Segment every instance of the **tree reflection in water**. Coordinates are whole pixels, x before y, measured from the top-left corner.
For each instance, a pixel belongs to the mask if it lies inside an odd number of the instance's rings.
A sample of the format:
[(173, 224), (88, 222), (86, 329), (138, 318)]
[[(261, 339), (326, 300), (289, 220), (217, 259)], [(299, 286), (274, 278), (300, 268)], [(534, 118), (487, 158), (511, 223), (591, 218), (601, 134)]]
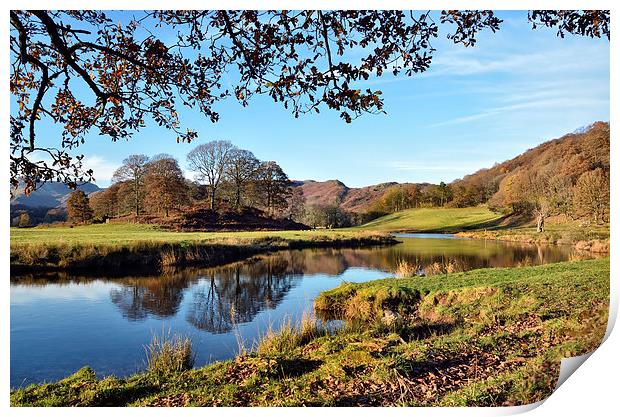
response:
[(126, 320), (141, 321), (149, 317), (164, 318), (179, 314), (182, 303), (186, 320), (196, 328), (213, 333), (225, 333), (231, 331), (235, 324), (251, 322), (261, 310), (275, 309), (294, 287), (301, 285), (302, 280), (318, 274), (324, 276), (338, 276), (350, 268), (362, 268), (384, 271), (386, 276), (392, 275), (400, 262), (406, 261), (430, 271), (433, 267), (438, 273), (463, 271), (476, 268), (520, 266), (562, 261), (585, 256), (569, 247), (528, 245), (476, 240), (409, 239), (396, 246), (353, 249), (310, 249), (283, 251), (257, 256), (248, 260), (214, 268), (200, 269), (189, 268), (165, 273), (160, 276), (111, 278), (75, 276), (67, 273), (35, 274), (12, 278), (12, 284), (23, 285), (70, 284), (91, 282), (97, 280), (115, 283), (110, 292), (110, 299)]
[(143, 320), (152, 315), (161, 318), (172, 316), (177, 313), (184, 294), (184, 290), (194, 281), (183, 274), (178, 275), (154, 277), (155, 278), (127, 278), (120, 281), (123, 285), (110, 289), (110, 299), (119, 309), (125, 318), (132, 321)]
[(199, 329), (215, 333), (223, 333), (231, 331), (235, 324), (250, 322), (262, 310), (275, 308), (279, 304), (289, 291), (301, 281), (301, 272), (296, 270), (290, 259), (283, 257), (269, 257), (252, 262), (211, 270), (201, 278), (200, 283), (192, 291), (192, 302), (187, 314), (187, 321)]

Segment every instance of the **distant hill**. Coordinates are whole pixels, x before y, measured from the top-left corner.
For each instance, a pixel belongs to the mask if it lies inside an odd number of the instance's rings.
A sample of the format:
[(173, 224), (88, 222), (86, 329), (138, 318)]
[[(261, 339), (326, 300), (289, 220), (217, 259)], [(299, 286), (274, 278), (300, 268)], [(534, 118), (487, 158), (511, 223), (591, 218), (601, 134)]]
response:
[[(306, 200), (306, 204), (311, 207), (322, 206), (331, 206), (336, 205), (347, 211), (360, 213), (365, 211), (389, 189), (408, 184), (404, 183), (390, 182), (356, 188), (350, 188), (340, 181), (336, 180), (321, 181), (307, 180), (303, 181), (294, 181), (292, 186), (300, 187)], [(430, 184), (424, 183), (419, 185), (423, 188)]]
[[(26, 196), (23, 191), (23, 186), (18, 188), (15, 192), (14, 198), (11, 199), (11, 205), (19, 205), (23, 207), (39, 207), (54, 208), (64, 206), (69, 195), (73, 191), (66, 184), (57, 182), (44, 183), (39, 189)], [(96, 184), (86, 183), (77, 187), (83, 191), (88, 194), (102, 190)]]
[[(28, 213), (30, 220), (30, 224), (47, 223), (58, 221), (62, 221), (66, 219), (66, 202), (72, 190), (64, 183), (53, 182), (43, 184), (41, 187), (27, 196), (24, 193), (24, 187), (20, 186), (14, 193), (14, 197), (10, 200), (10, 216), (12, 225), (16, 225), (19, 219), (20, 213)], [(86, 183), (77, 187), (88, 195), (103, 190), (95, 184), (90, 183)]]

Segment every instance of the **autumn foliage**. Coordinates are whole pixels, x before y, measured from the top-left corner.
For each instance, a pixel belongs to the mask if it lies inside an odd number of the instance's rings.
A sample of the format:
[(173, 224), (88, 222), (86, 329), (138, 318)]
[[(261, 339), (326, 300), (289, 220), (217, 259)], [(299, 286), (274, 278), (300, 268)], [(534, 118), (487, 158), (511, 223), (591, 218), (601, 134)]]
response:
[(89, 198), (82, 190), (78, 190), (71, 193), (67, 201), (67, 208), (68, 220), (75, 223), (84, 223), (88, 222), (92, 219), (93, 215), (93, 211), (89, 203)]
[[(112, 12), (92, 10), (11, 10), (10, 15), (10, 91), (16, 105), (10, 116), (10, 184), (16, 189), (22, 180), (27, 194), (49, 180), (63, 181), (74, 189), (79, 182), (93, 179), (93, 171), (81, 165), (83, 157), (74, 154), (90, 132), (116, 140), (129, 138), (151, 122), (174, 132), (178, 141), (192, 141), (198, 133), (190, 127), (183, 127), (178, 112), (179, 103), (196, 109), (215, 124), (220, 118), (217, 106), (222, 100), (235, 99), (246, 107), (254, 96), (266, 95), (296, 116), (326, 109), (337, 112), (346, 123), (364, 114), (385, 112), (381, 91), (358, 86), (358, 82), (388, 74), (409, 76), (426, 71), (432, 63), (434, 52), (433, 42), (442, 30), (451, 41), (466, 47), (475, 45), (479, 32), (499, 30), (502, 22), (491, 10), (453, 10), (419, 12), (398, 10), (272, 10), (187, 10), (135, 11), (128, 22), (121, 24)], [(528, 18), (535, 28), (539, 26), (557, 28), (559, 37), (568, 33), (610, 39), (609, 10), (547, 11), (530, 11)], [(41, 145), (36, 129), (44, 119), (63, 127), (60, 139), (51, 145)], [(79, 95), (75, 93), (78, 85), (83, 88)]]

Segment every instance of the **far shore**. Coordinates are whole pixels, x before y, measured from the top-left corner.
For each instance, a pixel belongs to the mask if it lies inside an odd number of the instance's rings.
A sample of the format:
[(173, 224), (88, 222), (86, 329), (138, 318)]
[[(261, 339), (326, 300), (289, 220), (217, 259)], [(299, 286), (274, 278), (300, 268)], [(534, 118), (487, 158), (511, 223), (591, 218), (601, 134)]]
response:
[(396, 244), (397, 240), (391, 234), (378, 232), (323, 230), (319, 231), (294, 231), (207, 233), (181, 233), (166, 231), (143, 225), (128, 224), (124, 225), (95, 225), (66, 228), (15, 229), (11, 236), (11, 273), (69, 270), (116, 270), (123, 269), (128, 271), (143, 270), (159, 271), (165, 268), (198, 265), (205, 267), (217, 266), (266, 252), (291, 249), (341, 247), (359, 247)]

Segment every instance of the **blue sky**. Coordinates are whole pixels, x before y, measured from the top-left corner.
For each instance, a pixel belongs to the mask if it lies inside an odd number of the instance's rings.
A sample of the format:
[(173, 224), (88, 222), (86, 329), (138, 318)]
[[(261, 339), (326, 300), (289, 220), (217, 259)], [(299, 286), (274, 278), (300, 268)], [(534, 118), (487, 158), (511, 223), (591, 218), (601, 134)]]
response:
[[(563, 39), (556, 36), (555, 30), (540, 28), (533, 31), (524, 12), (497, 12), (504, 22), (499, 33), (481, 33), (474, 48), (451, 44), (444, 27), (432, 45), (437, 49), (430, 70), (411, 77), (386, 75), (359, 85), (383, 90), (386, 115), (365, 115), (348, 125), (338, 117), (338, 113), (324, 110), (318, 115), (306, 115), (296, 119), (278, 103), (274, 103), (267, 97), (256, 97), (246, 109), (232, 99), (217, 105), (222, 119), (215, 125), (191, 108), (180, 111), (182, 124), (197, 131), (200, 137), (190, 144), (177, 144), (174, 134), (152, 123), (128, 141), (111, 142), (109, 138), (91, 134), (77, 152), (85, 154), (85, 165), (94, 169), (98, 185), (107, 186), (113, 171), (127, 155), (134, 153), (154, 154), (168, 153), (178, 158), (182, 168), (186, 169), (185, 156), (195, 145), (216, 139), (226, 139), (238, 146), (252, 151), (260, 159), (277, 161), (292, 179), (339, 180), (350, 186), (361, 186), (390, 181), (407, 182), (448, 182), (479, 169), (513, 157), (528, 149), (598, 120), (609, 120), (609, 41), (569, 35)], [(56, 140), (58, 127), (41, 124), (39, 132), (46, 131), (46, 142)]]

